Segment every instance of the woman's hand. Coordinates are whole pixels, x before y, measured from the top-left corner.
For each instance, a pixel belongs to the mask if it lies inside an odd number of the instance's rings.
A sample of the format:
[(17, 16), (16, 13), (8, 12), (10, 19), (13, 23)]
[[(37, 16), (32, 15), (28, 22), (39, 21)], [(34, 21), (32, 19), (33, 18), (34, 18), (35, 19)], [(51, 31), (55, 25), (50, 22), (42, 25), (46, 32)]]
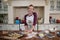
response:
[(27, 32), (32, 33), (33, 30), (30, 30)]
[(33, 32), (34, 28), (34, 26), (31, 26), (33, 27), (29, 30), (28, 31), (29, 33)]
[(30, 30), (26, 30), (28, 29), (26, 25), (25, 28), (25, 32), (31, 33), (32, 31), (33, 33), (34, 27), (33, 25), (32, 27)]

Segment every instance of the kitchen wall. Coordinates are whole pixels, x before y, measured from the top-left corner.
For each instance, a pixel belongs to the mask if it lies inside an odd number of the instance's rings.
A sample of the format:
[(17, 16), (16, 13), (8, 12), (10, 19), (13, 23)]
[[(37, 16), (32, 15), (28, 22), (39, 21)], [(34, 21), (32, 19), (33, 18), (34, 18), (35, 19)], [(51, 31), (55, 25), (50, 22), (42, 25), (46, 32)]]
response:
[[(45, 0), (23, 0), (25, 1), (21, 0), (12, 0), (10, 4), (7, 5), (9, 5), (8, 8), (8, 24), (14, 24), (14, 15), (15, 11), (14, 13), (14, 7), (21, 7), (30, 6), (28, 5), (33, 4), (35, 6), (40, 7), (44, 7), (44, 23), (49, 23), (49, 5), (46, 5)], [(48, 4), (49, 4), (49, 3), (48, 2)], [(42, 15), (41, 14), (41, 16), (42, 16)]]
[[(28, 11), (27, 7), (14, 7), (14, 18), (19, 17), (21, 19), (25, 18), (24, 17), (24, 14), (25, 16), (28, 12)], [(35, 12), (37, 12), (38, 18), (41, 18), (42, 17), (43, 19), (44, 15), (44, 7), (35, 7)]]

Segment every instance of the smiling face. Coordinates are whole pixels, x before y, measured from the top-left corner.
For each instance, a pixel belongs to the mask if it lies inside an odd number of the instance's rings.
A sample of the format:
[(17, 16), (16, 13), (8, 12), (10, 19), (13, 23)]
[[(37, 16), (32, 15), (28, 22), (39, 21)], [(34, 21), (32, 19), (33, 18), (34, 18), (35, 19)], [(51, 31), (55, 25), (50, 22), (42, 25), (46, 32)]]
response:
[(28, 8), (28, 14), (31, 15), (33, 14), (34, 9), (33, 5), (30, 5)]

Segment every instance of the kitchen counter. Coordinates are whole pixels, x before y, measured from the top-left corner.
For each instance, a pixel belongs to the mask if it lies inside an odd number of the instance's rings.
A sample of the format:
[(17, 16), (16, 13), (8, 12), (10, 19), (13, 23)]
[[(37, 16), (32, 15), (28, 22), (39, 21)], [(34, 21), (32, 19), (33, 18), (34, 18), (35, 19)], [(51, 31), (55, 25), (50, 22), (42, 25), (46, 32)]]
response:
[[(52, 38), (49, 38), (46, 36), (41, 39), (40, 37), (34, 37), (27, 39), (26, 39), (27, 35), (25, 35), (22, 37), (15, 39), (17, 38), (8, 37), (7, 34), (3, 35), (1, 35), (0, 40), (56, 40), (60, 40), (60, 37), (57, 37), (57, 36), (54, 31), (54, 33), (51, 32), (51, 34), (52, 34), (56, 37)], [(37, 36), (37, 35), (36, 34), (36, 36)]]

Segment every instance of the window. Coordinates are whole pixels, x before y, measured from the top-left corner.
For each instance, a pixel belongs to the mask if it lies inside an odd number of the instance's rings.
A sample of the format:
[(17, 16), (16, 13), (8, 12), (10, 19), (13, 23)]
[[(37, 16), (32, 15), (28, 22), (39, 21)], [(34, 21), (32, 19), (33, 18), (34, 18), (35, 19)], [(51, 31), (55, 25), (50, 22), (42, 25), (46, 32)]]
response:
[(54, 9), (54, 1), (52, 0), (50, 2), (50, 10), (53, 11)]
[(57, 0), (57, 3), (56, 8), (59, 12), (60, 10), (60, 0)]

